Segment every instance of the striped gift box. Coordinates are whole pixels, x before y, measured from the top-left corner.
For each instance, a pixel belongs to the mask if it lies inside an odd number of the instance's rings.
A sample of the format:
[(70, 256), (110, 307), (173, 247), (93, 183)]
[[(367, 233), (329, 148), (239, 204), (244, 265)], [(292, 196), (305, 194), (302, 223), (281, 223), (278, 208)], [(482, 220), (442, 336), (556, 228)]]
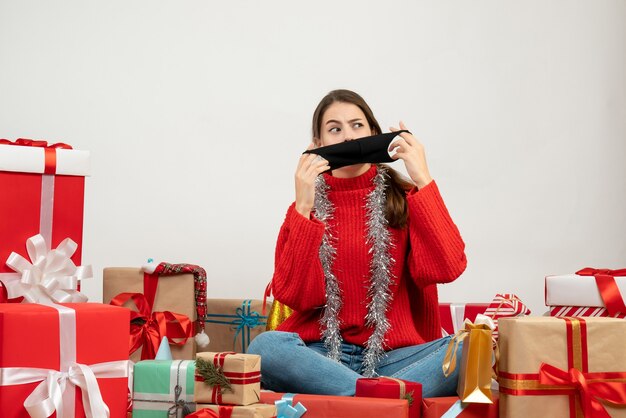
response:
[(505, 317), (513, 317), (529, 315), (531, 312), (529, 308), (514, 294), (497, 294), (489, 305), (484, 314), (494, 320), (495, 328), (492, 333), (494, 339), (498, 339), (498, 319)]
[(626, 313), (622, 313), (618, 312), (613, 315), (610, 315), (605, 307), (592, 307), (570, 306), (550, 306), (550, 316), (557, 317), (605, 317), (624, 318), (626, 317)]

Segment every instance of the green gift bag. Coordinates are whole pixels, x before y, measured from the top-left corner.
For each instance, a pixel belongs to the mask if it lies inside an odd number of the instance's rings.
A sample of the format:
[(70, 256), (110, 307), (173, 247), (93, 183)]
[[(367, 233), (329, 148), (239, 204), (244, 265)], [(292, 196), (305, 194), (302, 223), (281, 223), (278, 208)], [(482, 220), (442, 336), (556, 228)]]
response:
[(134, 367), (134, 373), (133, 418), (159, 418), (184, 417), (183, 411), (195, 412), (195, 406), (193, 402), (194, 386), (195, 360), (147, 360), (136, 363)]

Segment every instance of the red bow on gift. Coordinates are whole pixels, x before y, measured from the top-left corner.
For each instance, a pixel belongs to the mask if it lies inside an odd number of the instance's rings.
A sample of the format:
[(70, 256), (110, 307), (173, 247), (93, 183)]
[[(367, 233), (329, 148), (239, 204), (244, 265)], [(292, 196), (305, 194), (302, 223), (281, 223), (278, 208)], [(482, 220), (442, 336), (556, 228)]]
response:
[(542, 385), (553, 386), (566, 386), (576, 390), (580, 397), (584, 417), (597, 418), (610, 418), (610, 416), (598, 399), (617, 405), (626, 405), (626, 383), (613, 381), (601, 381), (604, 379), (609, 379), (617, 373), (584, 373), (577, 369), (571, 368), (568, 372), (548, 364), (542, 363), (539, 370), (539, 381)]
[[(168, 311), (158, 312), (152, 312), (152, 307), (145, 295), (138, 293), (121, 293), (111, 300), (110, 304), (117, 306), (121, 306), (131, 298), (138, 308), (138, 312), (131, 312), (131, 323), (130, 354), (143, 346), (141, 356), (141, 360), (154, 359), (162, 338), (167, 336), (169, 344), (180, 345), (184, 345), (193, 334), (192, 323), (188, 316)], [(173, 339), (182, 339), (179, 343)]]
[(609, 269), (598, 269), (587, 267), (576, 272), (577, 275), (586, 276), (594, 276), (599, 292), (608, 312), (612, 316), (618, 313), (626, 313), (626, 306), (615, 280), (615, 276), (626, 276), (626, 269), (611, 270)]
[(34, 140), (23, 138), (19, 138), (15, 141), (10, 141), (6, 139), (0, 139), (0, 144), (5, 145), (10, 145), (27, 146), (48, 148), (65, 149), (73, 149), (70, 145), (63, 143), (56, 143), (48, 145), (48, 142), (43, 140)]

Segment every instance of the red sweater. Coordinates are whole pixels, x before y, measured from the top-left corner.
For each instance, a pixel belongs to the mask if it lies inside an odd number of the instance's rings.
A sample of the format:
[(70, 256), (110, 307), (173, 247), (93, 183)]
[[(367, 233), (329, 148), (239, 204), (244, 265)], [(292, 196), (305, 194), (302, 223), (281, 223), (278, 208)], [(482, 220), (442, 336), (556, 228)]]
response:
[[(390, 290), (393, 297), (387, 313), (392, 328), (386, 334), (386, 348), (391, 349), (419, 344), (441, 337), (436, 284), (451, 282), (463, 272), (466, 266), (463, 241), (447, 210), (434, 181), (420, 190), (414, 189), (407, 194), (408, 210), (408, 225), (402, 229), (390, 228), (393, 245), (391, 255), (395, 261), (392, 272), (394, 279)], [(366, 244), (366, 214), (364, 208), (366, 196), (374, 187), (372, 180), (376, 173), (375, 165), (365, 173), (355, 178), (338, 178), (323, 174), (330, 188), (328, 198), (335, 206), (333, 222), (337, 251), (333, 269), (341, 287), (343, 304), (340, 313), (341, 333), (345, 342), (364, 346), (372, 331), (364, 325), (368, 299), (366, 295), (369, 285), (371, 257)], [(278, 237), (272, 286), (275, 298), (293, 309), (294, 313), (278, 327), (280, 331), (297, 332), (305, 342), (321, 341), (320, 318), (325, 301), (325, 281), (318, 253), (326, 225), (313, 217), (309, 220), (296, 211), (295, 203), (290, 206)]]

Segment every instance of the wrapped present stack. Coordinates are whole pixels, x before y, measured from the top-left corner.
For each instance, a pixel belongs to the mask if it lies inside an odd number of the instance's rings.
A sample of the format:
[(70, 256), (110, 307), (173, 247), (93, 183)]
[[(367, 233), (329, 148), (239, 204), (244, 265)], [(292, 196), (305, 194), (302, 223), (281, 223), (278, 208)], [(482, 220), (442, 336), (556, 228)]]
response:
[(0, 212), (0, 256), (4, 262), (0, 266), (0, 350), (0, 410), (2, 417), (15, 418), (56, 416), (61, 417), (123, 417), (127, 412), (131, 364), (128, 359), (129, 326), (130, 310), (87, 301), (87, 297), (78, 291), (80, 281), (91, 277), (91, 266), (80, 266), (82, 246), (84, 177), (89, 171), (89, 152), (72, 150), (70, 146), (60, 143), (49, 145), (44, 141), (20, 140), (14, 141), (0, 140), (0, 186), (4, 192)]

